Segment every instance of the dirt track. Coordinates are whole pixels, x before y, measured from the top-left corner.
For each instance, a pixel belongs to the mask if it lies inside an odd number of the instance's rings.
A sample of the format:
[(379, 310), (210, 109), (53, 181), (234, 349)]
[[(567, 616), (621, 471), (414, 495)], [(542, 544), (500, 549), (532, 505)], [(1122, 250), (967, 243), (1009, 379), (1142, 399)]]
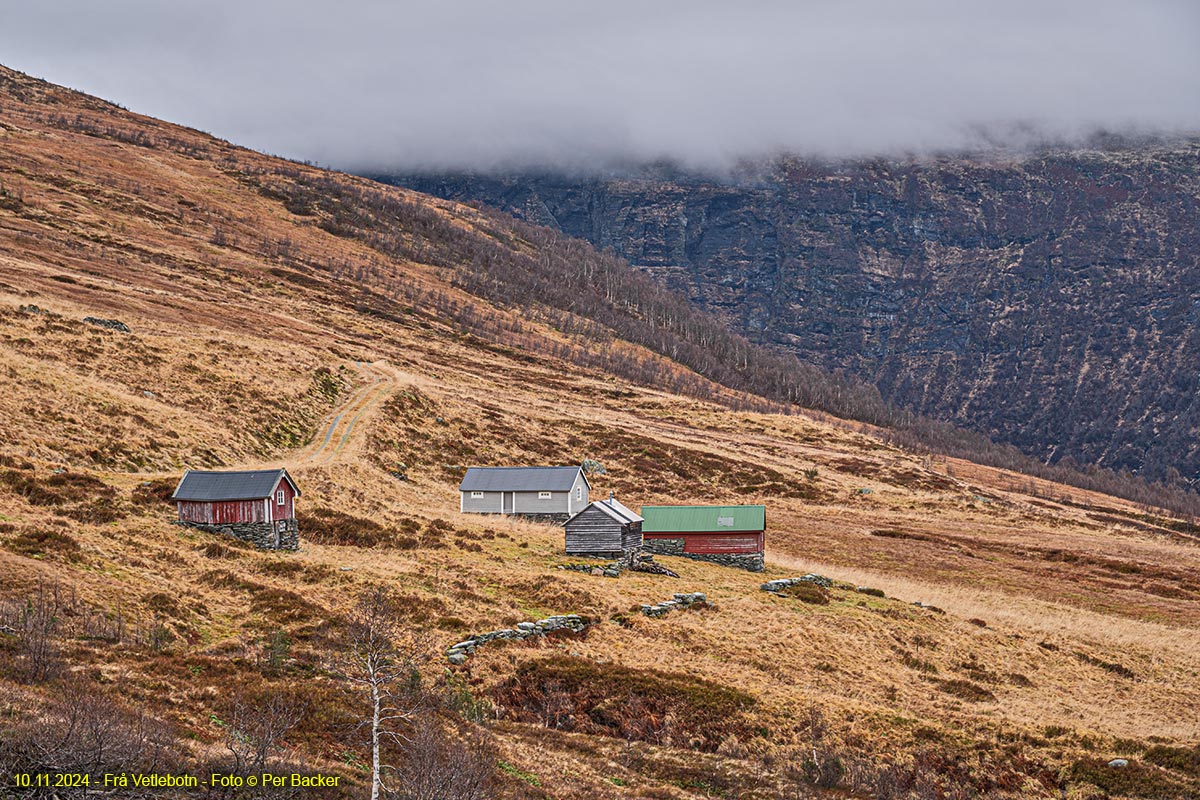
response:
[(308, 445), (300, 450), (290, 461), (295, 465), (325, 464), (331, 462), (344, 452), (359, 422), (395, 389), (398, 374), (384, 361), (371, 362), (354, 362), (354, 366), (361, 372), (367, 382), (333, 413), (322, 426), (323, 435), (319, 435)]

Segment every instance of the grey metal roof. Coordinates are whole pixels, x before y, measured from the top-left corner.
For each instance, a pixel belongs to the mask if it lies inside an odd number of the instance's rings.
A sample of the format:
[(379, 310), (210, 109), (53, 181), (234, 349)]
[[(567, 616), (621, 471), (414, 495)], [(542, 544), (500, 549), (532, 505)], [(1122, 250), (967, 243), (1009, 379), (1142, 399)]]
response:
[(283, 468), (271, 470), (236, 471), (186, 471), (171, 499), (190, 501), (225, 501), (261, 499), (270, 497), (281, 480), (286, 479), (299, 496), (299, 488)]
[(643, 518), (632, 511), (614, 498), (590, 502), (585, 508), (571, 516), (565, 524), (569, 523), (590, 508), (595, 507), (622, 525), (634, 522), (642, 522)]
[(625, 506), (614, 498), (610, 498), (604, 500), (596, 501), (592, 503), (617, 521), (625, 523), (630, 522), (643, 522), (643, 518)]
[(575, 466), (565, 467), (470, 467), (460, 485), (460, 491), (569, 491), (581, 471), (581, 467)]

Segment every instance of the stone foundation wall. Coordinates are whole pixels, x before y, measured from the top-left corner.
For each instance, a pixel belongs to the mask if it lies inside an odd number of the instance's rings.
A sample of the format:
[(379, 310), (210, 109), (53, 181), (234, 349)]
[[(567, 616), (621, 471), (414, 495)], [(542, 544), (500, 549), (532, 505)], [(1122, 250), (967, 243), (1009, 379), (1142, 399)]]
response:
[(642, 548), (644, 550), (656, 554), (662, 555), (683, 556), (685, 544), (684, 539), (655, 538), (644, 538)]
[(507, 516), (518, 516), (536, 522), (549, 522), (559, 524), (563, 524), (569, 519), (571, 515), (564, 513), (518, 513), (512, 514), (507, 514)]
[[(252, 544), (261, 549), (298, 550), (299, 546), (298, 531), (298, 522), (294, 519), (276, 522), (208, 524), (179, 521), (175, 523), (208, 532), (226, 535)], [(275, 542), (276, 528), (282, 522), (285, 528), (279, 532), (279, 545), (276, 549)]]
[(685, 543), (683, 539), (669, 538), (652, 539), (648, 538), (643, 540), (643, 549), (655, 554), (681, 557), (710, 562), (754, 572), (760, 572), (764, 570), (764, 557), (762, 552), (746, 554), (716, 554), (688, 553), (684, 552)]

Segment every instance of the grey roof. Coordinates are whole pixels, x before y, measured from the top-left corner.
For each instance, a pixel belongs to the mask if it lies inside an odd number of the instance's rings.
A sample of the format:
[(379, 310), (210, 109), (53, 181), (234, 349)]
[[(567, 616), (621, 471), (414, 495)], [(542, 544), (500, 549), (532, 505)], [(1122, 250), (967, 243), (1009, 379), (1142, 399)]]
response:
[(605, 500), (595, 501), (589, 505), (595, 505), (615, 520), (622, 523), (637, 522), (644, 522), (643, 518), (625, 506), (614, 498), (610, 498)]
[(613, 498), (603, 500), (593, 501), (580, 511), (571, 516), (564, 524), (568, 524), (582, 513), (593, 507), (601, 511), (617, 522), (623, 525), (635, 522), (644, 522), (643, 518)]
[(171, 499), (190, 501), (225, 501), (261, 499), (270, 497), (281, 480), (287, 480), (299, 496), (299, 488), (283, 468), (271, 470), (236, 471), (186, 471)]
[(460, 491), (569, 491), (581, 473), (581, 466), (567, 466), (565, 467), (470, 467), (460, 485)]

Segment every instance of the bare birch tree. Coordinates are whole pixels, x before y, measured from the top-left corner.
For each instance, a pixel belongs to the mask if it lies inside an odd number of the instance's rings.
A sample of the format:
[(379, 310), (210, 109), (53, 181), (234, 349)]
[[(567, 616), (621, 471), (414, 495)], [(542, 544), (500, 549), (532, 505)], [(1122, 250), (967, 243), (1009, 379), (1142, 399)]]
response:
[(429, 655), (431, 638), (418, 628), (404, 625), (400, 606), (394, 591), (384, 586), (375, 586), (362, 593), (347, 621), (345, 642), (330, 664), (330, 672), (370, 697), (370, 713), (361, 726), (369, 726), (372, 757), (371, 799), (379, 800), (381, 790), (387, 792), (384, 775), (393, 768), (384, 762), (383, 746), (389, 743), (398, 745), (410, 739), (405, 729), (415, 718), (422, 704), (419, 668)]

